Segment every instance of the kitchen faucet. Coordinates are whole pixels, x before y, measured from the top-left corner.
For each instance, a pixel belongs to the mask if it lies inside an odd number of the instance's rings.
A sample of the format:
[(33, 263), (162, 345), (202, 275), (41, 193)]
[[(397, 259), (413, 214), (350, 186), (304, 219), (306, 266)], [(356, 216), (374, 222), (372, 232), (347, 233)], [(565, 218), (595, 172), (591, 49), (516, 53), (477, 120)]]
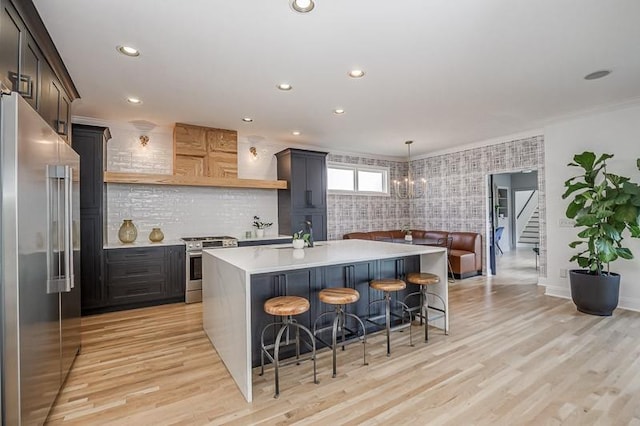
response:
[(313, 232), (312, 226), (312, 222), (310, 220), (306, 220), (303, 222), (306, 226), (309, 234), (309, 239), (308, 241), (309, 247), (314, 247)]

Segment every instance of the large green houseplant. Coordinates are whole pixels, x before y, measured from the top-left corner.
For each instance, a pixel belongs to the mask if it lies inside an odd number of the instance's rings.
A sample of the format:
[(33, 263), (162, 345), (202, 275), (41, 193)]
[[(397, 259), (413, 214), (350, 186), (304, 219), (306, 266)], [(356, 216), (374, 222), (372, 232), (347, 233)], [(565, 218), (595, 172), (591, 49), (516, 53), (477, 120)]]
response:
[[(618, 304), (620, 276), (609, 269), (610, 263), (618, 259), (632, 259), (633, 255), (630, 249), (622, 244), (627, 231), (631, 237), (640, 237), (640, 186), (629, 178), (610, 173), (607, 169), (607, 160), (613, 157), (610, 153), (597, 156), (592, 152), (584, 152), (574, 156), (573, 161), (568, 166), (582, 168), (582, 173), (569, 179), (565, 183), (566, 190), (563, 199), (573, 196), (566, 212), (566, 217), (575, 220), (575, 227), (582, 228), (577, 235), (580, 239), (569, 244), (571, 248), (580, 248), (580, 252), (571, 257), (570, 261), (576, 261), (582, 269), (570, 270), (570, 278), (572, 298), (579, 311), (590, 314), (610, 316)], [(640, 171), (640, 158), (636, 164)]]

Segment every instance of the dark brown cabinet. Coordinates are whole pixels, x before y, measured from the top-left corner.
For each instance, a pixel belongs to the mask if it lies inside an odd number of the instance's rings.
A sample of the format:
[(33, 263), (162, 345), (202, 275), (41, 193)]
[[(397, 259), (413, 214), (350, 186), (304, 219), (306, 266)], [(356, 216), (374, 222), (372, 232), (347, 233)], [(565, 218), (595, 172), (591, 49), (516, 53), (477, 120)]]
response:
[(290, 235), (305, 228), (305, 221), (310, 221), (313, 226), (313, 237), (315, 241), (327, 240), (327, 180), (326, 159), (327, 153), (323, 152), (294, 149), (287, 149), (276, 154), (278, 162), (277, 167), (278, 180), (287, 180), (288, 188), (284, 190), (278, 190), (279, 228), (279, 234)]
[(42, 56), (37, 45), (31, 36), (27, 33), (21, 50), (22, 62), (21, 72), (20, 74), (21, 78), (19, 86), (20, 92), (30, 105), (36, 110), (40, 108), (41, 90), (41, 71), (43, 67), (43, 63)]
[(184, 301), (185, 277), (185, 249), (183, 245), (174, 246), (143, 247), (133, 248), (111, 249), (105, 250), (105, 282), (106, 306), (100, 311), (113, 311), (160, 304)]
[(2, 1), (2, 15), (0, 19), (0, 44), (2, 47), (0, 50), (0, 68), (2, 75), (2, 82), (5, 87), (12, 91), (19, 91), (20, 52), (21, 41), (26, 30), (26, 28), (13, 6), (7, 0)]
[(42, 116), (47, 122), (63, 139), (68, 140), (70, 117), (70, 102), (68, 97), (62, 88), (60, 83), (56, 80), (51, 69), (45, 65), (43, 75), (42, 98), (41, 107), (39, 111)]
[(103, 181), (105, 164), (105, 149), (107, 141), (111, 138), (108, 128), (95, 126), (73, 125), (73, 132), (72, 147), (80, 155), (80, 194), (81, 268), (82, 308), (83, 314), (91, 313), (95, 309), (101, 308), (108, 303), (104, 289), (103, 276), (103, 250), (104, 240), (103, 236), (104, 224), (104, 185)]
[(71, 101), (79, 96), (57, 52), (32, 3), (18, 1), (13, 3), (8, 0), (0, 0), (0, 46), (0, 82), (8, 90), (20, 93), (27, 101), (63, 139), (69, 142), (71, 110)]

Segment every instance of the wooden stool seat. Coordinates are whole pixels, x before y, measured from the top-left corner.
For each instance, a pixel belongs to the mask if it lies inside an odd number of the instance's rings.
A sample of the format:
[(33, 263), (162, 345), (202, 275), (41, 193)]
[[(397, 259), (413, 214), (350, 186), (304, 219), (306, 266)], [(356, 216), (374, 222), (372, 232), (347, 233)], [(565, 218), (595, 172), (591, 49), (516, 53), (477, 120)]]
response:
[(387, 292), (392, 292), (402, 290), (406, 288), (406, 284), (404, 281), (397, 279), (380, 279), (376, 280), (372, 280), (370, 283), (370, 287), (377, 290)]
[(353, 303), (359, 300), (360, 296), (358, 291), (354, 289), (350, 288), (328, 288), (320, 291), (319, 296), (319, 300), (324, 303), (334, 305), (343, 305)]
[(418, 285), (431, 285), (439, 283), (441, 279), (437, 275), (429, 273), (409, 273), (406, 277), (407, 282)]
[(308, 300), (302, 297), (296, 296), (281, 296), (279, 297), (271, 298), (264, 303), (264, 311), (269, 314), (279, 316), (288, 316), (301, 314), (309, 310), (310, 304)]

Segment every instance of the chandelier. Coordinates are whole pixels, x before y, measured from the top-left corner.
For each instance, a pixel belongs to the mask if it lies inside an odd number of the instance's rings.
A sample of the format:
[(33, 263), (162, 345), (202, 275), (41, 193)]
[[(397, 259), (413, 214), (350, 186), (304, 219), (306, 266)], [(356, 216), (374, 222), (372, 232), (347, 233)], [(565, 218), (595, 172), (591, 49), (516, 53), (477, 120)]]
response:
[(408, 152), (408, 165), (407, 176), (403, 179), (393, 181), (396, 197), (401, 198), (421, 198), (426, 192), (426, 178), (421, 178), (416, 181), (412, 168), (411, 157), (411, 145), (414, 141), (406, 141)]

